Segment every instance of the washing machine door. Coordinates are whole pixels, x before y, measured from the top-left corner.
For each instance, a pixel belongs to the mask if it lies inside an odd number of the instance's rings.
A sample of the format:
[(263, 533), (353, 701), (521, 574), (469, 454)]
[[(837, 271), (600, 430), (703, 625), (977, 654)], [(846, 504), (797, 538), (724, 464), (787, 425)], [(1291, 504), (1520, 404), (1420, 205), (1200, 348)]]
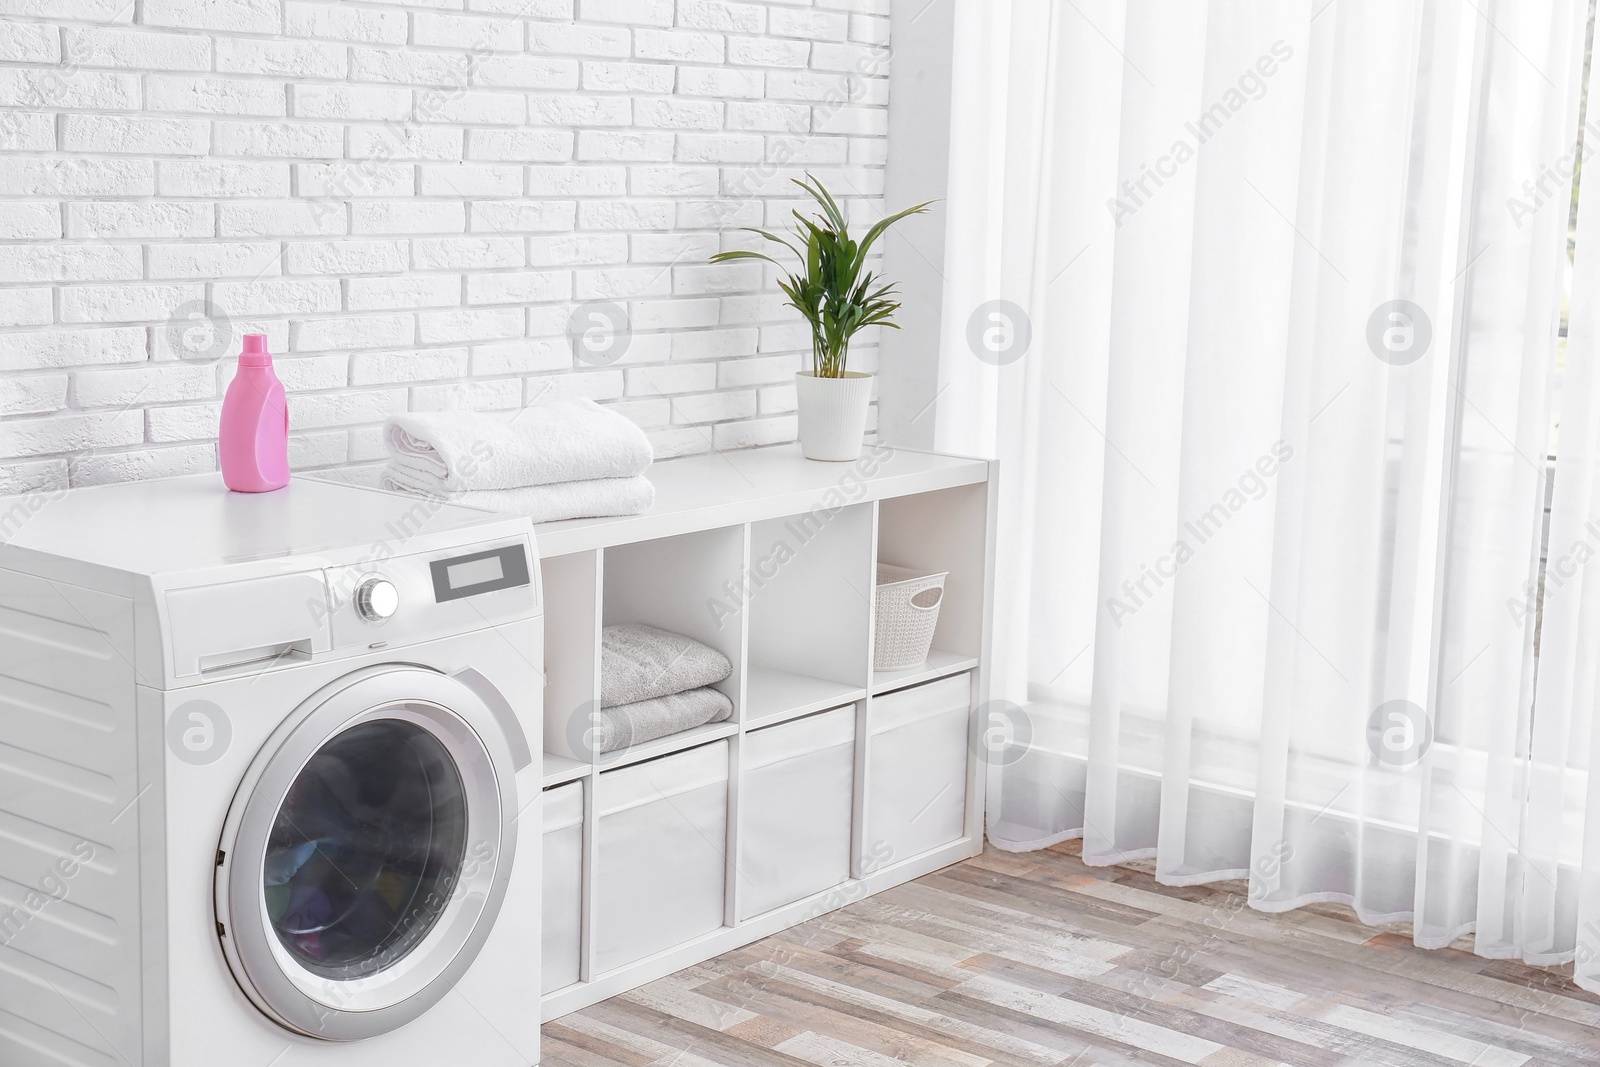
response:
[(512, 745), (504, 720), (476, 689), (454, 678), (420, 667), (365, 669), (323, 690), (296, 711), (257, 756), (232, 805), (219, 851), (216, 890), (219, 935), (232, 972), (249, 998), (280, 1025), (304, 1035), (331, 1041), (355, 1041), (394, 1030), (424, 1013), (451, 989), (477, 956), (497, 917), (515, 857), (516, 799)]

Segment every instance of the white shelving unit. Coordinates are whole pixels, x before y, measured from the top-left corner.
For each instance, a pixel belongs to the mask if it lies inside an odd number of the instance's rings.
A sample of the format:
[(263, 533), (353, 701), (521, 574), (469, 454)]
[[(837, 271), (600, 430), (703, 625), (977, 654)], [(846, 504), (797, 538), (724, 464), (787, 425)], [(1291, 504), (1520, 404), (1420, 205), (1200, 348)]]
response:
[[(545, 788), (582, 786), (584, 801), (580, 980), (542, 996), (546, 1021), (978, 853), (982, 842), (984, 781), (975, 712), (986, 694), (994, 512), (990, 462), (871, 446), (857, 464), (810, 463), (789, 446), (667, 460), (651, 468), (658, 502), (646, 515), (547, 524), (537, 528), (546, 594)], [(728, 763), (725, 839), (717, 842), (723, 867), (723, 924), (628, 964), (601, 970), (596, 938), (616, 949), (595, 882), (622, 857), (597, 858), (605, 783), (670, 771), (676, 757), (705, 764), (705, 746), (725, 746)], [(856, 726), (849, 861), (835, 886), (742, 921), (739, 895), (757, 874), (740, 869), (742, 835), (759, 831), (741, 824), (742, 748), (747, 734), (769, 728), (799, 730), (812, 715), (853, 706)], [(735, 668), (721, 688), (735, 703), (734, 719), (598, 756), (589, 751), (594, 714), (599, 710), (601, 626), (639, 621), (691, 636), (724, 652)], [(942, 695), (967, 692), (966, 780), (927, 784), (944, 800), (965, 789), (965, 822), (935, 847), (900, 855), (890, 842), (869, 840), (868, 781), (875, 765), (895, 781), (906, 768), (882, 764), (896, 748), (873, 750), (874, 700), (915, 707), (917, 685)], [(872, 671), (874, 573), (878, 561), (949, 572), (933, 651), (925, 665), (898, 673)], [(961, 766), (962, 754), (946, 751), (928, 765)], [(967, 687), (929, 684), (965, 674)]]

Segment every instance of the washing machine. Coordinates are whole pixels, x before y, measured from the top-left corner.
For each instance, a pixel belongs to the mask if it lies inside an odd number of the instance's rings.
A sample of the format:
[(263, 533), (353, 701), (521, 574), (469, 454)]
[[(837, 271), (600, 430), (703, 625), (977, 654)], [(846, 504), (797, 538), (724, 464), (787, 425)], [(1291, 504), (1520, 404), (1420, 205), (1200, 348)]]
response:
[(436, 1067), (526, 1067), (538, 1061), (542, 620), (539, 574), (531, 524), (518, 518), (303, 477), (274, 494), (233, 494), (210, 474), (0, 500), (0, 1035), (0, 1064), (96, 1067)]

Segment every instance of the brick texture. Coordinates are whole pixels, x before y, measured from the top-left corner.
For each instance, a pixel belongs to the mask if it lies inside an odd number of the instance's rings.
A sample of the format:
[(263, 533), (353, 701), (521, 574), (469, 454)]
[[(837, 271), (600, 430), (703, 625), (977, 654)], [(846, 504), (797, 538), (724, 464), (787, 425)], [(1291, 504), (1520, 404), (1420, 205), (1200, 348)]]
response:
[[(831, 187), (863, 226), (880, 217), (889, 94), (888, 0), (267, 0), (150, 0), (117, 4), (13, 5), (0, 14), (0, 494), (215, 469), (216, 413), (244, 332), (266, 332), (290, 395), (294, 466), (372, 481), (383, 458), (378, 426), (402, 410), (510, 410), (552, 395), (588, 395), (641, 423), (662, 456), (791, 441), (795, 437), (793, 373), (807, 364), (808, 340), (767, 269), (706, 264), (715, 251), (758, 244), (738, 226), (786, 227), (800, 200), (789, 180), (809, 169)], [(876, 370), (877, 337), (859, 340), (852, 366)]]

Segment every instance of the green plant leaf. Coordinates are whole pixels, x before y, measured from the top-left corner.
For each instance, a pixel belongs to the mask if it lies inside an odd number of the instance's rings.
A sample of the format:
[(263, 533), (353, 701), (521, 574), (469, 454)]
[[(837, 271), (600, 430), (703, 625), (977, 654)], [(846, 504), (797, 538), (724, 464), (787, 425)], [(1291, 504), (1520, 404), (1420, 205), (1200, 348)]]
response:
[[(911, 215), (924, 213), (934, 202), (920, 204), (890, 216), (873, 225), (859, 243), (850, 236), (846, 210), (815, 175), (807, 172), (804, 179), (792, 179), (819, 207), (820, 215), (808, 216), (793, 210), (795, 241), (762, 229), (746, 226), (744, 230), (783, 247), (799, 261), (799, 271), (786, 273), (776, 281), (788, 302), (811, 327), (813, 373), (833, 378), (844, 375), (852, 336), (875, 324), (898, 329), (892, 318), (901, 308), (894, 282), (884, 283), (864, 266), (874, 245), (891, 226)], [(740, 249), (713, 254), (711, 263), (759, 260), (786, 270), (782, 262), (763, 252)]]
[(888, 229), (898, 222), (910, 216), (926, 213), (929, 207), (938, 201), (929, 201), (912, 207), (885, 218), (870, 228), (861, 243), (859, 254), (863, 261), (872, 247)]
[(714, 264), (718, 264), (732, 261), (753, 259), (765, 261), (780, 267), (783, 265), (767, 254), (748, 250), (731, 250), (717, 253), (711, 257), (710, 262)]
[(803, 261), (804, 257), (794, 245), (784, 238), (761, 229), (746, 227), (743, 231), (756, 234), (771, 242), (782, 245)]
[(807, 180), (793, 179), (794, 183), (804, 190), (821, 205), (828, 220), (835, 230), (844, 231), (847, 227), (847, 220), (839, 205), (818, 179), (809, 172), (805, 172)]

